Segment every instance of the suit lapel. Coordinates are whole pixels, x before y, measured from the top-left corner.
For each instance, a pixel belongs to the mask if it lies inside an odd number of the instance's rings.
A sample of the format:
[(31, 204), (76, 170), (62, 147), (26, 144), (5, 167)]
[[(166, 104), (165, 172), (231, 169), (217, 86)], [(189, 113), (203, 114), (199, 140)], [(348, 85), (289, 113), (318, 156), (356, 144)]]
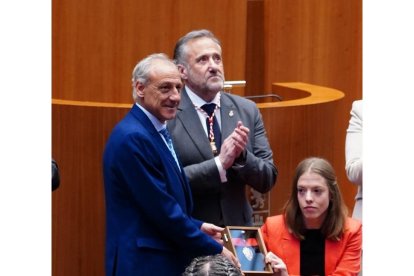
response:
[(149, 135), (154, 138), (154, 142), (158, 144), (158, 148), (162, 150), (162, 156), (167, 159), (170, 164), (174, 169), (174, 170), (181, 180), (182, 185), (185, 193), (188, 194), (189, 188), (188, 190), (188, 185), (185, 178), (184, 171), (180, 162), (180, 170), (177, 165), (177, 164), (168, 147), (149, 119), (141, 109), (134, 104), (134, 105), (131, 111), (133, 115), (143, 126), (143, 128), (147, 130)]
[(286, 228), (285, 227), (282, 239), (282, 246), (285, 256), (284, 261), (288, 268), (289, 266), (289, 274), (292, 275), (299, 275), (300, 273), (300, 260), (298, 256), (300, 256), (300, 244), (299, 240), (295, 238), (290, 234)]
[(334, 271), (338, 260), (342, 251), (340, 248), (342, 244), (342, 242), (340, 241), (336, 241), (326, 240), (325, 245), (325, 271), (329, 272), (330, 271)]
[(220, 110), (221, 120), (222, 144), (224, 140), (224, 139), (228, 137), (233, 131), (237, 124), (237, 121), (241, 120), (240, 119), (240, 115), (238, 112), (238, 110), (225, 92), (222, 92), (220, 101), (221, 103)]
[(187, 94), (186, 90), (184, 88), (182, 95), (180, 106), (177, 115), (177, 119), (181, 121), (185, 131), (190, 137), (193, 142), (198, 149), (200, 153), (205, 159), (209, 159), (213, 157), (213, 155), (210, 147), (205, 145), (209, 145), (209, 141), (199, 120), (197, 112), (193, 104)]
[[(184, 129), (194, 143), (202, 156), (206, 159), (211, 159), (213, 156), (212, 152), (209, 146), (209, 141), (204, 131), (204, 127), (198, 119), (198, 114), (185, 89), (184, 89), (181, 96), (181, 101), (177, 115), (177, 119), (181, 121)], [(222, 139), (221, 144), (233, 131), (237, 124), (237, 121), (241, 120), (239, 111), (225, 92), (221, 92), (220, 106), (221, 126), (221, 135)]]

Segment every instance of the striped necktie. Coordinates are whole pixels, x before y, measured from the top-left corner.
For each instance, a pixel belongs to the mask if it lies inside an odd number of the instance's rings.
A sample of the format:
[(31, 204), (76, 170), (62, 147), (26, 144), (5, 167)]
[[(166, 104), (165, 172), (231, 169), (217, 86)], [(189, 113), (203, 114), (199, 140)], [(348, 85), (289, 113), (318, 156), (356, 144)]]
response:
[[(215, 116), (213, 118), (212, 127), (213, 125), (214, 141), (218, 150), (217, 155), (220, 151), (221, 145), (221, 134), (219, 125), (217, 120)], [(207, 132), (209, 135), (210, 131), (210, 124), (209, 120), (212, 116), (215, 111), (216, 107), (216, 104), (212, 103), (208, 103), (210, 104), (204, 104), (204, 105), (200, 107), (206, 112), (209, 117), (209, 118), (206, 118)]]

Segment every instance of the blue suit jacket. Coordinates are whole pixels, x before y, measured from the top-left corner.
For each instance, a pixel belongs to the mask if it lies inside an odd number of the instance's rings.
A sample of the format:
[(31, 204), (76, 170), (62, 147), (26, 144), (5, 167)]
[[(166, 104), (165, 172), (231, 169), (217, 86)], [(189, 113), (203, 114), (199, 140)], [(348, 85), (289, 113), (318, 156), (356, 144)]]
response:
[(191, 217), (192, 206), (191, 191), (183, 169), (179, 170), (167, 146), (151, 122), (142, 110), (134, 105), (129, 113), (118, 124), (114, 129), (107, 143), (103, 160), (107, 220), (106, 225), (106, 275), (180, 275), (192, 258), (199, 255), (216, 254), (222, 252), (222, 246), (200, 230), (201, 222)]

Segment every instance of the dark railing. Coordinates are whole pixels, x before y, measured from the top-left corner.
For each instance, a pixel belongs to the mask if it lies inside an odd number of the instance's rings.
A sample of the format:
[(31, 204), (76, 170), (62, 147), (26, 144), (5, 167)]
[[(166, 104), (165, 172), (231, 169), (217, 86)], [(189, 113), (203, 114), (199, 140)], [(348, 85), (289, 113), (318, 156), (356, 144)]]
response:
[[(227, 90), (225, 91), (230, 92), (233, 87), (245, 87), (246, 83), (246, 81), (244, 80), (239, 80), (235, 81), (225, 81), (224, 84), (224, 90)], [(283, 100), (282, 97), (276, 94), (270, 93), (272, 94), (254, 95), (248, 96), (244, 96), (245, 98), (250, 99), (257, 99), (270, 98), (274, 98), (278, 100), (278, 101), (282, 101)]]

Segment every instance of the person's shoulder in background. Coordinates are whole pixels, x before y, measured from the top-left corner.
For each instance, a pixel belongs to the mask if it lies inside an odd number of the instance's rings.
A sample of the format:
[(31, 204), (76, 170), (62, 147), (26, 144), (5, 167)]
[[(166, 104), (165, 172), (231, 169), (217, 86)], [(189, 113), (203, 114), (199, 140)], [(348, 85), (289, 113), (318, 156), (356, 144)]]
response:
[(52, 191), (56, 190), (59, 186), (60, 184), (60, 174), (58, 165), (56, 161), (52, 159)]

